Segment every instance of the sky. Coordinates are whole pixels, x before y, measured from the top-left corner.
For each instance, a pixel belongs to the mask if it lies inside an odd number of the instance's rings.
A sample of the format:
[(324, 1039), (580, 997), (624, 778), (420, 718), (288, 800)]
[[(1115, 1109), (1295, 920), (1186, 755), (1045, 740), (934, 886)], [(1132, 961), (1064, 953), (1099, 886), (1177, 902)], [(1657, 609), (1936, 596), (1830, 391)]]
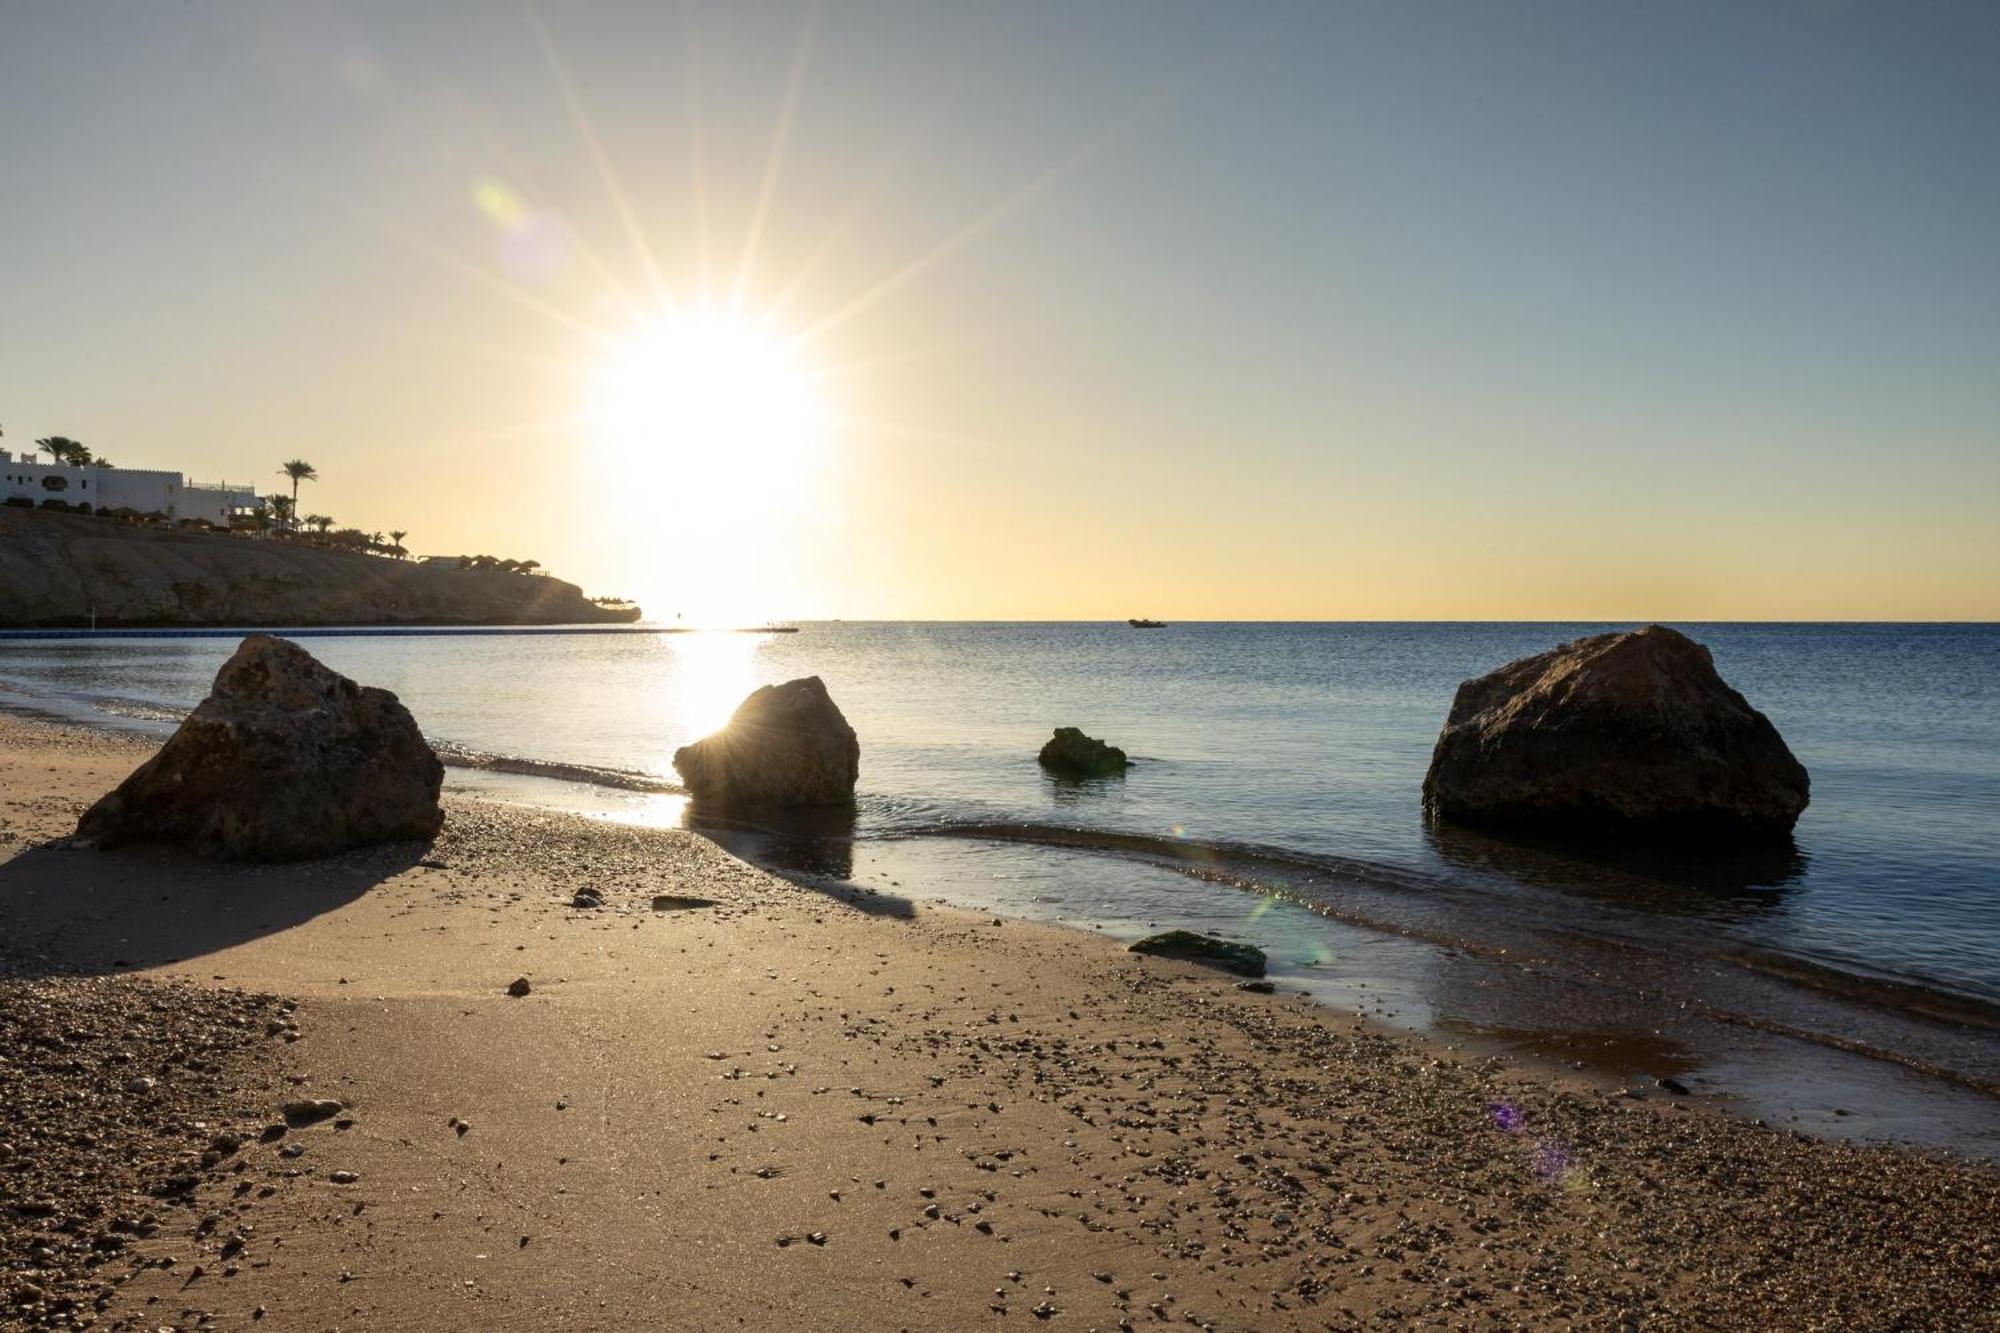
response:
[(0, 446), (63, 433), (119, 462), (280, 489), (284, 459), (316, 464), (299, 508), (370, 530), (406, 529), (414, 552), (534, 558), (593, 593), (639, 597), (653, 618), (1232, 619), (1993, 619), (2000, 616), (2000, 7), (1982, 3), (1008, 3), (300, 3), (0, 4)]

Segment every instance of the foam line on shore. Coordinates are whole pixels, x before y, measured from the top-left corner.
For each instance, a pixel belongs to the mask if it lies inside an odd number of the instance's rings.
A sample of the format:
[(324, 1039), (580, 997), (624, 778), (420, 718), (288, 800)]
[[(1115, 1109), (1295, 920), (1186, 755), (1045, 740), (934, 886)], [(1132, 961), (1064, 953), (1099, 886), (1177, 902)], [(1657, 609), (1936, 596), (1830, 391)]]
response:
[(685, 787), (674, 781), (644, 773), (607, 767), (539, 760), (484, 752), (432, 739), (431, 744), (445, 766), (470, 770), (505, 773), (653, 794), (686, 795)]
[[(1057, 825), (998, 823), (944, 823), (897, 831), (897, 836), (962, 838), (967, 840), (1021, 843), (1153, 861), (1205, 882), (1276, 899), (1347, 925), (1500, 960), (1508, 957), (1510, 950), (1453, 932), (1431, 929), (1342, 906), (1258, 873), (1261, 868), (1336, 877), (1375, 888), (1464, 896), (1447, 881), (1363, 861), (1262, 846), (1123, 833)], [(1746, 947), (1706, 950), (1703, 957), (1816, 994), (1925, 1020), (2000, 1031), (2000, 1007), (1978, 999)], [(1900, 1066), (1955, 1086), (2000, 1100), (2000, 1081), (1956, 1069), (1905, 1051), (1712, 1003), (1699, 995), (1688, 998), (1708, 1018)], [(1574, 932), (1593, 947), (1619, 949), (1635, 947), (1617, 938)]]

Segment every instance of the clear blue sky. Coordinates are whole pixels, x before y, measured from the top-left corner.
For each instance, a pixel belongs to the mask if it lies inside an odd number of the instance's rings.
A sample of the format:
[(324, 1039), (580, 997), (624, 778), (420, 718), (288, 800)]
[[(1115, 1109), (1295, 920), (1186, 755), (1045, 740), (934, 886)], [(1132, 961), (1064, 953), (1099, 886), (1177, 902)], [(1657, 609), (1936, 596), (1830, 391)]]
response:
[[(508, 3), (149, 5), (0, 3), (0, 421), (12, 449), (63, 432), (120, 461), (274, 484), (277, 462), (302, 453), (324, 474), (304, 504), (366, 528), (410, 527), (418, 550), (532, 555), (598, 589), (740, 615), (1993, 618), (2000, 591), (2000, 5), (1903, 3), (1523, 4), (540, 4), (532, 15)], [(656, 270), (679, 301), (726, 294), (753, 240), (743, 308), (810, 344), (836, 407), (808, 465), (787, 454), (707, 467), (683, 445), (641, 457), (587, 420), (594, 371), (627, 342)], [(797, 465), (807, 482), (766, 493), (757, 480)], [(626, 197), (623, 209), (592, 156), (591, 133)]]

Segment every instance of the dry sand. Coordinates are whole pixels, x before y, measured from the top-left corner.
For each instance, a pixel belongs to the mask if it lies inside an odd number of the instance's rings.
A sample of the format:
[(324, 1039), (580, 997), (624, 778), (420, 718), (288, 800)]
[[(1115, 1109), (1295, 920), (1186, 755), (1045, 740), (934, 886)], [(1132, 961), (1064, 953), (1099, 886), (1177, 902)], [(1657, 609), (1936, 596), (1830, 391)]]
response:
[[(107, 854), (57, 846), (83, 807), (144, 757), (143, 742), (0, 719), (0, 978), (0, 1179), (3, 1321), (139, 1329), (1086, 1329), (1599, 1328), (2000, 1328), (2000, 1172), (1951, 1159), (1816, 1141), (1740, 1122), (1663, 1094), (1633, 1100), (1531, 1065), (1468, 1059), (1289, 997), (1247, 994), (1213, 971), (1129, 955), (1099, 938), (876, 895), (832, 897), (745, 865), (700, 838), (457, 800), (441, 841), (286, 867), (215, 867), (144, 849)], [(278, 1132), (287, 1099), (341, 1100), (339, 1117)], [(24, 1035), (68, 1026), (78, 1037), (51, 1045)], [(661, 893), (710, 901), (655, 912)], [(583, 887), (602, 891), (602, 908), (571, 907)]]

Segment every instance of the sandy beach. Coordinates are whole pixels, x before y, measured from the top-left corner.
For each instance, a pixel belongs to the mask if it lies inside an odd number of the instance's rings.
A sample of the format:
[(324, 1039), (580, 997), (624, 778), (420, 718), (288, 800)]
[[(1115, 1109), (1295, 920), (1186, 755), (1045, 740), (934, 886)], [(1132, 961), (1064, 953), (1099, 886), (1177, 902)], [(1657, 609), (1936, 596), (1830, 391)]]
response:
[[(956, 911), (925, 898), (819, 892), (743, 863), (701, 838), (452, 798), (440, 840), (285, 866), (217, 866), (146, 848), (105, 853), (62, 846), (82, 809), (145, 757), (148, 741), (0, 719), (0, 1220), (7, 1322), (26, 1327), (338, 1329), (955, 1329), (1047, 1324), (1051, 1328), (2000, 1328), (2000, 1172), (1948, 1158), (1814, 1140), (1736, 1120), (1660, 1090), (1621, 1095), (1540, 1066), (1467, 1056), (1193, 966), (1133, 956), (1100, 937)], [(322, 1115), (285, 1104), (337, 1099)], [(587, 886), (604, 906), (571, 906)]]

